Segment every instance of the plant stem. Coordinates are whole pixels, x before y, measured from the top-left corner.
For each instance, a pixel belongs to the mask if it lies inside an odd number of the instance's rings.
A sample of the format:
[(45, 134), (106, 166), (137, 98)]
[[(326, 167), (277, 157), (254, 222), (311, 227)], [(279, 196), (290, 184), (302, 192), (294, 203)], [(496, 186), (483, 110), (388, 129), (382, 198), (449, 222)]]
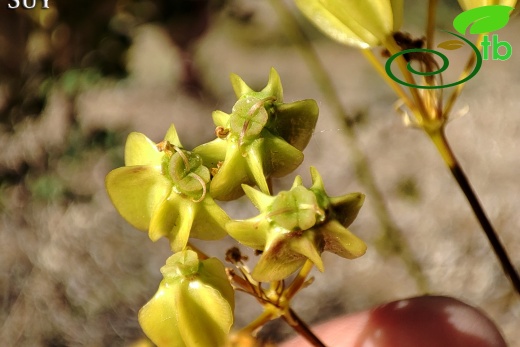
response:
[[(448, 118), (451, 111), (455, 102), (461, 93), (466, 83), (462, 83), (454, 87), (452, 94), (449, 97), (443, 110), (444, 117)], [(472, 52), (467, 62), (463, 71), (459, 77), (459, 80), (461, 80), (468, 76), (476, 61), (476, 55)], [(476, 47), (480, 50), (482, 47), (481, 43), (483, 39), (484, 34), (479, 34), (479, 35), (476, 41)]]
[(289, 287), (284, 291), (284, 295), (287, 301), (290, 301), (295, 294), (300, 290), (306, 279), (308, 275), (312, 269), (314, 264), (309, 260), (307, 259), (304, 265), (297, 275), (296, 277)]
[[(271, 0), (271, 3), (280, 19), (287, 35), (299, 50), (320, 88), (327, 103), (332, 109), (335, 116), (342, 122), (344, 133), (348, 141), (356, 176), (366, 190), (367, 195), (371, 197), (371, 203), (382, 230), (382, 238), (385, 242), (384, 248), (389, 249), (399, 255), (405, 264), (410, 275), (415, 281), (419, 292), (428, 293), (428, 280), (422, 271), (419, 263), (402, 235), (401, 231), (392, 218), (385, 202), (383, 195), (375, 182), (375, 178), (365, 155), (359, 146), (355, 130), (335, 88), (331, 79), (308, 38), (302, 30), (292, 14), (280, 0)], [(403, 91), (402, 96), (406, 97), (405, 101), (410, 100)], [(406, 102), (413, 107), (413, 102)], [(387, 74), (383, 71), (383, 78)], [(383, 247), (379, 247), (380, 252)]]
[(495, 253), (499, 260), (503, 270), (510, 280), (517, 293), (520, 294), (520, 276), (512, 264), (504, 247), (499, 239), (497, 234), (490, 222), (467, 178), (463, 170), (451, 149), (447, 140), (443, 128), (436, 132), (428, 134), (457, 182), (459, 186), (465, 195), (473, 211), (488, 239)]
[(314, 334), (303, 320), (298, 316), (296, 314), (290, 307), (282, 317), (290, 326), (302, 336), (310, 343), (314, 346), (319, 347), (326, 347), (326, 345)]
[(426, 35), (426, 47), (427, 49), (431, 49), (433, 48), (434, 38), (435, 29), (436, 15), (437, 4), (438, 0), (429, 0), (428, 5), (428, 14), (427, 18)]

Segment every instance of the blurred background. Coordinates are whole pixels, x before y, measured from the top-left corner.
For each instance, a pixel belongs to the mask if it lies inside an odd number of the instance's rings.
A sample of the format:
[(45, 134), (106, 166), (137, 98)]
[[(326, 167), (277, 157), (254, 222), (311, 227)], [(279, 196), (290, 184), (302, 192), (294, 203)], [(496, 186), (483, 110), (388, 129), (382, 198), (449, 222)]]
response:
[[(305, 152), (306, 160), (297, 171), (309, 185), (309, 165), (318, 167), (330, 196), (355, 191), (367, 192), (368, 173), (356, 170), (360, 149), (383, 199), (367, 194), (365, 206), (350, 229), (366, 241), (370, 248), (364, 257), (352, 261), (325, 254), (325, 273), (313, 272), (316, 281), (296, 297), (295, 310), (310, 324), (344, 313), (357, 311), (391, 300), (427, 293), (453, 296), (484, 310), (498, 325), (511, 346), (519, 346), (520, 305), (461, 192), (427, 138), (419, 131), (405, 127), (394, 107), (396, 97), (357, 50), (336, 44), (316, 31), (287, 3), (311, 40), (348, 114), (339, 118), (269, 1), (245, 0), (77, 0), (49, 0), (49, 9), (8, 9), (5, 1), (0, 7), (0, 340), (4, 346), (130, 346), (144, 338), (137, 321), (137, 312), (154, 294), (161, 279), (159, 270), (170, 253), (166, 239), (153, 244), (144, 233), (136, 231), (117, 214), (105, 193), (104, 176), (112, 169), (123, 165), (123, 144), (129, 132), (138, 131), (159, 142), (172, 122), (176, 125), (182, 143), (188, 150), (215, 137), (211, 114), (216, 108), (229, 113), (235, 101), (228, 74), (237, 73), (254, 89), (264, 88), (271, 67), (277, 68), (283, 82), (285, 102), (313, 98), (320, 104), (320, 117), (313, 137)], [(507, 61), (485, 61), (478, 75), (469, 82), (457, 104), (447, 132), (454, 149), (517, 268), (520, 267), (520, 52), (520, 21), (514, 18), (498, 35), (513, 46), (513, 56)], [(404, 29), (416, 37), (423, 36), (427, 1), (414, 2), (406, 0)], [(461, 12), (455, 0), (439, 1), (437, 43), (449, 38), (439, 30), (452, 30), (452, 19)], [(238, 294), (236, 309), (236, 329), (245, 325), (261, 311), (257, 302)], [(247, 218), (257, 213), (246, 199), (224, 205), (233, 218)], [(263, 338), (277, 341), (292, 333), (285, 323), (275, 321), (260, 332)], [(215, 245), (197, 241), (198, 246), (220, 259), (233, 242), (227, 238)], [(456, 76), (466, 60), (467, 52), (453, 53), (448, 76)], [(397, 248), (384, 236), (387, 229), (400, 233), (405, 243)], [(275, 181), (275, 190), (288, 189), (295, 175)], [(381, 222), (381, 208), (386, 208), (390, 219)], [(355, 136), (348, 136), (345, 125), (349, 124)], [(405, 263), (417, 265), (412, 275)]]

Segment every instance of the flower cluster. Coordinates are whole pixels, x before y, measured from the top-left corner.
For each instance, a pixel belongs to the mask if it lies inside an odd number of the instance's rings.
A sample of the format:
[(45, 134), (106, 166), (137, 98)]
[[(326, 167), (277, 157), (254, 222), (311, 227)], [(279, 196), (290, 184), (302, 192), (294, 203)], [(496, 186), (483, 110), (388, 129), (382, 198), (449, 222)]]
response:
[[(106, 178), (106, 185), (109, 196), (120, 215), (137, 229), (148, 232), (150, 238), (154, 241), (164, 236), (169, 240), (173, 253), (161, 271), (165, 275), (156, 294), (139, 312), (139, 321), (146, 335), (159, 346), (222, 346), (233, 321), (234, 296), (232, 287), (221, 262), (188, 249), (188, 239), (218, 240), (229, 234), (244, 244), (263, 252), (251, 276), (258, 281), (280, 281), (298, 269), (308, 258), (323, 272), (323, 266), (320, 255), (324, 251), (330, 251), (346, 258), (360, 257), (366, 250), (365, 244), (346, 229), (356, 216), (363, 202), (363, 195), (355, 193), (335, 198), (329, 197), (325, 192), (321, 178), (315, 169), (311, 169), (313, 184), (309, 190), (303, 186), (301, 178), (297, 177), (291, 190), (271, 197), (268, 182), (269, 177), (282, 177), (295, 170), (303, 160), (303, 151), (312, 136), (318, 117), (318, 106), (313, 99), (284, 104), (282, 86), (277, 72), (272, 68), (267, 86), (260, 91), (253, 91), (239, 76), (231, 75), (231, 81), (238, 99), (230, 114), (220, 111), (213, 112), (216, 139), (187, 151), (182, 145), (173, 124), (161, 142), (155, 143), (143, 134), (134, 132), (129, 135), (125, 147), (125, 166), (111, 171)], [(214, 200), (234, 200), (245, 193), (261, 211), (262, 215), (245, 221), (232, 221)]]

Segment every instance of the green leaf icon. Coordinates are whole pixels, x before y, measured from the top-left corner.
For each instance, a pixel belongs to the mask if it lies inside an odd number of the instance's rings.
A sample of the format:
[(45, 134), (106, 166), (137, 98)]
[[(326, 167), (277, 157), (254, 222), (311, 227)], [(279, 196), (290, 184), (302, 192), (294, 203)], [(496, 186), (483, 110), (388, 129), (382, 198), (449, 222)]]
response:
[(460, 14), (454, 19), (453, 24), (454, 28), (460, 33), (464, 35), (468, 27), (470, 27), (470, 34), (477, 34), (486, 33), (498, 30), (504, 27), (509, 22), (509, 14), (514, 8), (509, 6), (499, 5), (490, 5), (488, 6), (484, 6), (471, 9)]
[(455, 50), (461, 48), (464, 44), (462, 41), (458, 40), (447, 40), (449, 41), (445, 41), (438, 44), (437, 47), (440, 48), (448, 50)]

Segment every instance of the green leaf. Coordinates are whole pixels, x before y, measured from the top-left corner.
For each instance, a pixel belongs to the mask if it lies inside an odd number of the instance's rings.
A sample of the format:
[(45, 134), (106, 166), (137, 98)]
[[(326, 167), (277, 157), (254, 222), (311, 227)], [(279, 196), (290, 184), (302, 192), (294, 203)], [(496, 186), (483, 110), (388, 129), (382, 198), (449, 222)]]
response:
[(470, 34), (477, 34), (486, 33), (498, 30), (506, 26), (509, 20), (509, 15), (514, 8), (509, 6), (497, 5), (490, 5), (470, 9), (458, 15), (453, 21), (453, 25), (456, 30), (464, 36), (467, 28), (471, 26), (470, 30)]

